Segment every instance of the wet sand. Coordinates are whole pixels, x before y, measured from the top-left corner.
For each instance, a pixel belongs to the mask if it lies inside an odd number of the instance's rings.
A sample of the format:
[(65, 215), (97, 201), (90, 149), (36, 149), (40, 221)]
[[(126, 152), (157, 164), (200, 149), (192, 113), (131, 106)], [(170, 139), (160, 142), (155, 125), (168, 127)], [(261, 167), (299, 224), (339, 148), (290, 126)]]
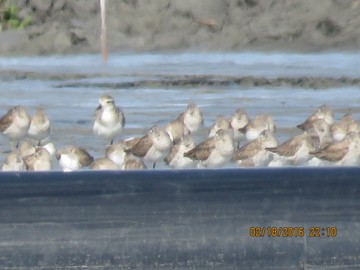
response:
[[(132, 1), (108, 1), (107, 15), (108, 47), (111, 52), (125, 51), (129, 52), (152, 51), (158, 52), (191, 50), (202, 51), (241, 51), (245, 50), (315, 52), (327, 50), (358, 50), (360, 45), (360, 0), (354, 0), (227, 0), (221, 1), (197, 0), (169, 0), (153, 1), (136, 0)], [(0, 32), (0, 55), (40, 55), (99, 52), (100, 23), (99, 0), (68, 1), (64, 0), (17, 1), (5, 0), (0, 2), (0, 10), (9, 5), (17, 5), (20, 19), (31, 16), (32, 20), (31, 25), (24, 30), (8, 31), (5, 24)]]
[[(229, 117), (239, 108), (244, 109), (251, 118), (260, 114), (269, 114), (273, 116), (277, 127), (277, 135), (280, 142), (301, 131), (294, 128), (320, 106), (325, 103), (333, 109), (337, 120), (350, 111), (356, 119), (360, 119), (360, 94), (358, 90), (359, 80), (351, 75), (357, 72), (353, 67), (359, 58), (356, 54), (340, 56), (336, 54), (323, 54), (322, 58), (335, 63), (331, 69), (322, 68), (323, 61), (314, 62), (312, 66), (300, 64), (314, 57), (306, 54), (302, 55), (302, 61), (290, 54), (283, 55), (284, 59), (293, 59), (286, 66), (278, 62), (279, 55), (270, 55), (261, 63), (256, 62), (257, 54), (232, 54), (233, 63), (227, 60), (226, 55), (219, 59), (219, 54), (207, 54), (204, 62), (197, 61), (190, 55), (172, 55), (174, 61), (169, 61), (169, 56), (158, 54), (149, 59), (144, 55), (134, 55), (113, 55), (114, 60), (105, 66), (98, 63), (98, 55), (69, 56), (57, 57), (55, 62), (52, 57), (4, 58), (0, 59), (0, 94), (1, 115), (5, 113), (11, 106), (23, 105), (33, 114), (37, 106), (43, 107), (48, 114), (53, 126), (53, 140), (57, 148), (67, 145), (85, 146), (95, 158), (103, 157), (107, 142), (95, 137), (92, 131), (93, 117), (99, 96), (109, 94), (115, 98), (116, 102), (125, 112), (126, 124), (122, 139), (145, 134), (148, 129), (155, 124), (164, 125), (184, 110), (189, 102), (194, 101), (200, 106), (205, 118), (205, 128), (195, 137), (196, 143), (205, 139), (209, 128), (219, 114)], [(4, 136), (0, 140), (0, 150), (5, 151), (10, 148)], [(232, 70), (235, 76), (223, 76), (221, 70)], [(284, 77), (274, 77), (274, 68), (280, 74)], [(246, 71), (254, 76), (240, 76)], [(166, 168), (164, 164), (159, 164), (159, 168)], [(54, 168), (59, 169), (56, 160)], [(219, 64), (223, 69), (217, 71)], [(213, 62), (214, 68), (207, 62)], [(4, 155), (0, 155), (1, 163)], [(237, 167), (234, 163), (229, 167)], [(180, 56), (186, 60), (180, 61)], [(293, 77), (286, 77), (286, 73)], [(342, 76), (349, 73), (348, 77)]]

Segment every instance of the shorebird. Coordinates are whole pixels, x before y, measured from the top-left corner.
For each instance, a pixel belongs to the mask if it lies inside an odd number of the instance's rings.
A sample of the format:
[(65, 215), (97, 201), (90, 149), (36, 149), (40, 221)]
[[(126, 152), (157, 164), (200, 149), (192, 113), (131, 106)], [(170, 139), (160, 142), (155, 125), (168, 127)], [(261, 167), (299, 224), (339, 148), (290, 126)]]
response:
[(179, 142), (173, 146), (170, 152), (165, 158), (164, 160), (166, 164), (172, 168), (178, 169), (183, 168), (195, 168), (197, 163), (193, 160), (189, 158), (184, 156), (184, 152), (185, 153), (196, 147), (196, 145), (194, 141), (189, 134), (185, 136), (183, 136)]
[(311, 152), (309, 153), (319, 159), (331, 164), (337, 165), (341, 165), (350, 166), (359, 165), (360, 153), (360, 134), (355, 132), (350, 132), (352, 133), (347, 134), (345, 138), (340, 141), (336, 141), (328, 145), (324, 148), (317, 151)]
[(40, 146), (43, 140), (44, 140), (50, 136), (50, 122), (45, 112), (42, 108), (37, 108), (35, 114), (31, 117), (31, 121), (30, 126), (28, 132), (29, 137), (34, 140), (38, 142), (38, 146)]
[(319, 119), (323, 119), (330, 125), (332, 125), (334, 123), (334, 119), (332, 111), (328, 106), (324, 105), (322, 105), (319, 109), (310, 116), (302, 123), (296, 126), (300, 129), (304, 131), (310, 127), (311, 127), (312, 122)]
[(111, 145), (107, 148), (105, 155), (105, 157), (109, 158), (111, 160), (119, 167), (123, 166), (127, 153), (124, 151), (129, 148), (124, 141), (119, 141), (118, 143)]
[(84, 148), (72, 146), (68, 146), (58, 150), (56, 153), (56, 157), (59, 162), (59, 163), (63, 170), (68, 172), (69, 171), (79, 170), (81, 168), (89, 166), (93, 161), (94, 160), (93, 158)]
[(46, 149), (50, 154), (52, 156), (56, 153), (56, 149), (54, 144), (50, 142), (42, 146), (42, 148)]
[(256, 139), (264, 130), (268, 130), (271, 132), (275, 132), (275, 125), (272, 117), (267, 115), (258, 115), (244, 127), (239, 129), (240, 132), (245, 133), (247, 140), (251, 141), (252, 140)]
[(352, 121), (351, 123), (349, 123), (347, 131), (348, 133), (353, 132), (360, 133), (360, 121), (356, 120)]
[(220, 129), (216, 132), (215, 136), (209, 138), (199, 144), (193, 149), (185, 153), (184, 156), (195, 160), (199, 161), (198, 167), (204, 167), (217, 168), (221, 167), (231, 160), (234, 150), (234, 145), (233, 136), (232, 132)]
[(123, 113), (121, 109), (116, 106), (113, 97), (108, 95), (104, 95), (99, 98), (99, 104), (100, 104), (97, 108), (95, 112), (95, 118), (93, 128), (95, 134), (108, 140), (110, 140), (110, 144), (113, 144), (113, 140), (120, 134), (125, 124), (125, 118)]
[(310, 159), (309, 152), (313, 150), (312, 140), (310, 135), (306, 133), (302, 133), (304, 134), (298, 135), (293, 137), (281, 144), (275, 147), (270, 147), (265, 149), (275, 154), (274, 159), (270, 162), (269, 166), (277, 166), (278, 164), (285, 165), (298, 165), (303, 164)]
[(258, 138), (246, 144), (236, 151), (233, 156), (233, 160), (236, 160), (240, 166), (249, 167), (263, 167), (268, 165), (271, 158), (271, 154), (264, 149), (267, 148), (277, 147), (278, 143), (273, 133), (269, 130), (265, 130), (260, 134)]
[(217, 131), (221, 129), (225, 130), (229, 130), (232, 129), (231, 125), (230, 120), (226, 119), (224, 116), (220, 115), (218, 116), (217, 117), (215, 123), (209, 128), (209, 132), (208, 137), (211, 137), (215, 135)]
[(24, 107), (20, 106), (17, 106), (10, 109), (5, 115), (0, 118), (0, 131), (3, 135), (7, 136), (10, 142), (11, 149), (15, 149), (13, 143), (16, 143), (16, 149), (18, 146), (18, 142), (26, 136), (30, 125), (31, 119)]
[(186, 126), (190, 132), (192, 134), (196, 133), (203, 125), (204, 122), (202, 113), (198, 106), (194, 103), (192, 101), (187, 107), (186, 111), (180, 114), (177, 119), (181, 120)]
[(117, 170), (121, 169), (109, 158), (105, 157), (104, 158), (100, 158), (93, 161), (90, 166), (90, 169), (95, 170)]
[(140, 158), (136, 157), (132, 154), (131, 153), (127, 153), (127, 154), (125, 157), (124, 164), (123, 162), (122, 169), (125, 170), (138, 170), (147, 169), (146, 165), (144, 163)]
[(19, 146), (17, 150), (18, 150), (21, 157), (21, 158), (31, 155), (35, 153), (37, 148), (43, 148), (47, 150), (52, 157), (55, 153), (55, 147), (53, 143), (48, 143), (42, 146), (36, 146), (38, 147), (33, 146), (31, 142), (27, 139), (20, 141)]
[(307, 128), (306, 133), (307, 133), (311, 136), (312, 144), (315, 150), (316, 149), (320, 149), (324, 147), (328, 144), (332, 142), (331, 128), (329, 124), (324, 120), (326, 119), (320, 119), (313, 121)]
[(149, 130), (148, 134), (144, 136), (133, 146), (125, 151), (139, 157), (143, 158), (144, 161), (151, 162), (153, 163), (153, 170), (155, 167), (157, 161), (162, 160), (166, 156), (172, 145), (172, 142), (169, 135), (165, 130), (158, 126), (154, 126)]
[(36, 147), (32, 145), (32, 143), (27, 139), (23, 139), (25, 140), (20, 141), (18, 146), (18, 150), (21, 158), (34, 154), (36, 150)]
[(3, 165), (2, 166), (2, 171), (24, 171), (26, 170), (26, 166), (18, 150), (17, 150), (10, 152), (7, 156)]
[(27, 170), (30, 171), (50, 171), (52, 167), (51, 164), (51, 155), (45, 148), (39, 147), (35, 150), (35, 154), (29, 155), (23, 158), (24, 162), (25, 162)]
[(118, 143), (111, 145), (107, 150), (105, 156), (113, 161), (118, 167), (119, 168), (126, 170), (137, 169), (145, 169), (146, 165), (142, 162), (141, 158), (138, 158), (131, 154), (132, 153), (127, 153), (126, 150), (129, 149), (135, 145), (142, 138), (132, 138), (127, 140), (118, 142)]
[(341, 120), (331, 126), (331, 130), (333, 135), (334, 140), (339, 141), (343, 140), (349, 132), (360, 132), (360, 122), (354, 119), (353, 118), (351, 114), (347, 114), (343, 116)]
[(244, 127), (249, 123), (249, 119), (248, 116), (246, 112), (240, 109), (237, 109), (231, 119), (231, 121), (230, 123), (234, 133), (234, 141), (236, 145), (237, 143), (237, 148), (239, 148), (239, 145), (241, 140), (244, 136), (245, 135), (238, 130), (245, 128)]
[(165, 130), (169, 135), (173, 143), (177, 143), (184, 135), (189, 135), (190, 133), (190, 131), (181, 119), (177, 118), (178, 119), (173, 120), (165, 126)]

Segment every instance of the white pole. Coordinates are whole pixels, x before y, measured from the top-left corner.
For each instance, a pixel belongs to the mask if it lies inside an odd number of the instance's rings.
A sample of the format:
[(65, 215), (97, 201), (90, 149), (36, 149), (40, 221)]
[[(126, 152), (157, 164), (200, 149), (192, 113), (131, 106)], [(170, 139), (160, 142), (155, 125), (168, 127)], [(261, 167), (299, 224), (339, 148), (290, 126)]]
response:
[(106, 40), (107, 42), (106, 27), (106, 0), (100, 0), (101, 21), (101, 50), (103, 64), (107, 62), (107, 47)]

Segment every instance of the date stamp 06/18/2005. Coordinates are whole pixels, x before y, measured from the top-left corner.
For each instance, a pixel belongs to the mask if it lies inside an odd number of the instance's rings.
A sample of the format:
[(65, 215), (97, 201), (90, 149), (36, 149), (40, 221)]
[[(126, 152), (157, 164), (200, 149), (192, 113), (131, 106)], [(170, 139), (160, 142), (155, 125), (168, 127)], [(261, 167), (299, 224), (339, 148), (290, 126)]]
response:
[(249, 227), (249, 233), (250, 237), (319, 237), (317, 238), (324, 237), (337, 237), (337, 227), (323, 227), (315, 226), (307, 228), (303, 227), (281, 227), (275, 226), (277, 227)]

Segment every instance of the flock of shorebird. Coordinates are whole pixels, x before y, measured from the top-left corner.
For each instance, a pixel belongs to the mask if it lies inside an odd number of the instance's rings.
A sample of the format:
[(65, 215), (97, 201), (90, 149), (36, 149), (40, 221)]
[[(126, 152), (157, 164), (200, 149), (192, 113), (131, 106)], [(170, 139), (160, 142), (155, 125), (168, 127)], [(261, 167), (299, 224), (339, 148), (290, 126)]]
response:
[(132, 138), (114, 143), (121, 133), (125, 125), (125, 117), (123, 112), (115, 103), (113, 97), (106, 95), (99, 97), (99, 105), (95, 112), (93, 130), (94, 134), (106, 139), (110, 144), (102, 158), (94, 159), (85, 148), (74, 146), (69, 146), (56, 150), (54, 144), (48, 141), (51, 136), (50, 122), (43, 109), (39, 108), (31, 118), (23, 106), (12, 107), (0, 120), (0, 132), (9, 139), (12, 150), (8, 155), (2, 167), (2, 171), (44, 171), (52, 169), (52, 161), (54, 155), (64, 171), (73, 171), (88, 167), (92, 169), (101, 170), (145, 169), (147, 164), (155, 168), (157, 162), (165, 162), (169, 167), (178, 169), (185, 168), (219, 168), (230, 162), (236, 162), (241, 167), (267, 167), (290, 166), (326, 166), (333, 165), (356, 166), (360, 165), (360, 122), (356, 120), (349, 114), (344, 115), (342, 119), (335, 123), (333, 114), (329, 106), (323, 105), (303, 122), (296, 127), (304, 131), (279, 145), (275, 135), (275, 125), (272, 117), (267, 115), (259, 115), (250, 120), (245, 111), (238, 109), (230, 119), (219, 115), (215, 123), (210, 127), (207, 138), (197, 145), (191, 137), (203, 127), (203, 116), (201, 111), (195, 103), (190, 103), (185, 111), (179, 114), (177, 118), (169, 122), (165, 127), (153, 126), (144, 136)]

